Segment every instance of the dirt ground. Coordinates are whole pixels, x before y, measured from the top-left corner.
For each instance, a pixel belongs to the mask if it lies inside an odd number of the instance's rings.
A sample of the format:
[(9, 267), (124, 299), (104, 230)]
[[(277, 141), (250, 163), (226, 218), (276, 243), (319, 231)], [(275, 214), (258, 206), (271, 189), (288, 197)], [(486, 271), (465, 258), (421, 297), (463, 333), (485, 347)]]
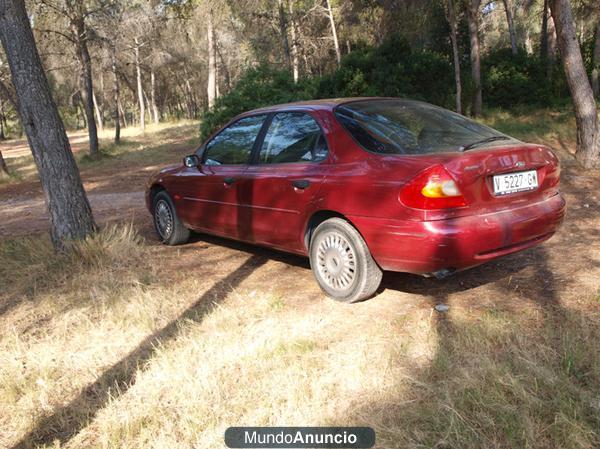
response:
[[(596, 171), (582, 171), (571, 155), (558, 148), (562, 166), (561, 180), (563, 193), (568, 203), (567, 218), (561, 229), (551, 240), (539, 247), (501, 259), (456, 275), (444, 281), (439, 281), (401, 274), (386, 273), (381, 291), (384, 296), (394, 296), (400, 292), (430, 295), (434, 292), (441, 302), (448, 294), (456, 294), (468, 300), (472, 293), (480, 299), (492, 291), (490, 282), (502, 281), (519, 290), (525, 291), (530, 287), (518, 281), (520, 272), (527, 272), (542, 264), (543, 272), (552, 273), (553, 288), (574, 290), (586, 286), (592, 291), (600, 288), (600, 172)], [(96, 220), (101, 224), (120, 221), (131, 221), (141, 228), (144, 237), (156, 243), (151, 219), (144, 206), (143, 194), (146, 178), (159, 167), (152, 159), (147, 163), (119, 163), (98, 169), (94, 167), (84, 168), (81, 173)], [(49, 227), (40, 185), (35, 179), (24, 182), (0, 186), (0, 236), (12, 237), (47, 231)], [(291, 262), (290, 271), (295, 264), (301, 266), (294, 281), (285, 284), (290, 291), (313, 284), (307, 262), (300, 258), (207, 236), (197, 236), (194, 243), (186, 246), (186, 254), (193, 254), (193, 259), (202, 254), (202, 250), (214, 245), (231, 254), (223, 259), (226, 266), (218, 267), (226, 271), (237, 263), (236, 252), (259, 253), (266, 256)], [(196, 147), (181, 143), (187, 135), (175, 140), (165, 151), (173, 154), (167, 158), (175, 163)], [(27, 145), (25, 140), (13, 142), (2, 150), (6, 159), (22, 155)], [(71, 136), (75, 153), (85, 148), (85, 136), (78, 132)], [(473, 292), (474, 286), (488, 285), (487, 290)], [(530, 282), (538, 283), (536, 275)], [(193, 265), (200, 261), (190, 261)]]

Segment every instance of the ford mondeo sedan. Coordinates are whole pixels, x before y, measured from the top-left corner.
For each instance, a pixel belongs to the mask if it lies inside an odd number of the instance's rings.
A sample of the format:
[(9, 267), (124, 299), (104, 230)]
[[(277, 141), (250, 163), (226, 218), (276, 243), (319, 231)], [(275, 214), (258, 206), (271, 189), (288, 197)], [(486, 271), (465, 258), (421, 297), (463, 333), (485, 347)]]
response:
[(316, 281), (328, 296), (351, 303), (374, 295), (382, 277), (382, 269), (440, 277), (538, 244), (554, 235), (565, 214), (565, 202), (559, 192), (559, 164), (555, 155), (543, 145), (525, 143), (455, 113), (423, 102), (389, 98), (359, 98), (301, 102), (258, 109), (240, 115), (212, 136), (194, 154), (184, 158), (183, 164), (160, 171), (150, 181), (145, 198), (161, 241), (172, 246), (188, 241), (190, 230), (212, 234), (308, 256)]

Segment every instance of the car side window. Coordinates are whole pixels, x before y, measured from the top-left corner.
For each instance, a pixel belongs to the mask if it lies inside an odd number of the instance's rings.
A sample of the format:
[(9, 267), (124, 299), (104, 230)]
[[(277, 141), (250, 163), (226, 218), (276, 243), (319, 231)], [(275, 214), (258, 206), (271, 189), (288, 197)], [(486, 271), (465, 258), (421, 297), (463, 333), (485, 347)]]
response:
[(259, 155), (259, 164), (310, 162), (316, 162), (324, 159), (327, 155), (327, 144), (319, 126), (309, 114), (301, 112), (280, 112), (274, 116), (262, 144)]
[(266, 114), (242, 118), (224, 129), (218, 134), (207, 144), (203, 157), (203, 163), (207, 165), (229, 165), (244, 164), (248, 163), (254, 143), (266, 118)]

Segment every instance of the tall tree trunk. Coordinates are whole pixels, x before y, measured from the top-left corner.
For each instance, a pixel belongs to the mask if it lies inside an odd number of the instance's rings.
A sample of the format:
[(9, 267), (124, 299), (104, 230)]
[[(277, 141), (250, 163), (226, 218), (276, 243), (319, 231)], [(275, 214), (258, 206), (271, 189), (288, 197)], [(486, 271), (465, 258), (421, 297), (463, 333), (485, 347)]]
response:
[(548, 43), (549, 45), (548, 36), (548, 26), (549, 8), (548, 4), (549, 0), (544, 0), (542, 19), (541, 35), (540, 48), (540, 58), (543, 62), (547, 59), (548, 55)]
[(156, 102), (156, 88), (155, 73), (152, 67), (150, 72), (151, 90), (151, 94), (150, 99), (153, 118), (153, 123), (158, 125), (159, 121), (159, 114)]
[(104, 125), (103, 121), (102, 112), (99, 104), (96, 97), (95, 92), (92, 92), (92, 95), (94, 107), (96, 115), (98, 129), (101, 133), (103, 130)]
[(287, 23), (284, 6), (283, 0), (278, 0), (278, 12), (279, 22), (280, 34), (285, 62), (287, 68), (291, 71), (291, 56), (289, 43), (287, 33)]
[(568, 0), (551, 0), (551, 9), (557, 34), (557, 38), (567, 81), (571, 94), (574, 106), (577, 128), (577, 148), (575, 156), (587, 169), (600, 165), (600, 126), (597, 108), (592, 89), (588, 79), (576, 34), (571, 8)]
[(221, 62), (221, 64), (223, 68), (225, 85), (228, 92), (231, 88), (231, 78), (228, 66), (225, 61), (221, 51), (220, 50), (218, 46), (216, 46), (216, 51), (219, 58)]
[(122, 119), (123, 123), (123, 127), (126, 128), (128, 127), (127, 116), (125, 109), (124, 109), (121, 101), (119, 98), (118, 104), (118, 108), (120, 112), (120, 115)]
[(76, 43), (78, 56), (82, 71), (81, 78), (81, 95), (85, 113), (89, 139), (90, 153), (92, 156), (96, 156), (99, 150), (98, 137), (98, 132), (94, 114), (93, 86), (91, 58), (89, 52), (87, 42), (87, 32), (83, 18), (79, 18), (71, 24), (72, 34)]
[(0, 140), (6, 140), (5, 127), (6, 120), (4, 104), (4, 100), (0, 98)]
[(330, 0), (326, 0), (326, 4), (331, 27), (331, 29), (336, 55), (337, 64), (339, 65), (341, 61), (341, 53), (337, 34), (336, 27)]
[(513, 13), (511, 5), (510, 0), (503, 0), (507, 21), (512, 52), (513, 55), (517, 55), (518, 51), (515, 28), (513, 18)]
[(480, 63), (479, 30), (479, 9), (481, 0), (468, 0), (467, 9), (468, 23), (470, 39), (470, 49), (471, 69), (473, 81), (475, 88), (472, 107), (472, 115), (476, 117), (480, 116), (482, 112), (482, 95), (481, 74)]
[(8, 177), (10, 174), (4, 158), (1, 149), (0, 151), (0, 179)]
[(460, 114), (462, 114), (462, 88), (461, 77), (460, 58), (457, 35), (457, 25), (454, 7), (453, 0), (447, 0), (446, 11), (446, 15), (450, 28), (450, 36), (452, 45), (456, 91), (456, 111)]
[(0, 0), (0, 37), (11, 71), (13, 84), (17, 93), (19, 113), (39, 174), (51, 220), (51, 233), (52, 241), (56, 249), (63, 250), (69, 240), (84, 238), (95, 230), (95, 225), (91, 211), (60, 115), (51, 94), (50, 89), (36, 46), (28, 15), (23, 0)]
[(600, 30), (600, 17), (596, 26), (595, 37), (595, 42), (593, 54), (593, 68), (591, 77), (592, 83), (592, 88), (595, 96), (598, 97), (600, 94)]
[(296, 28), (297, 26), (296, 21), (294, 16), (293, 3), (294, 0), (289, 0), (289, 12), (290, 18), (292, 45), (292, 70), (294, 82), (297, 83), (299, 78), (299, 53), (297, 37), (297, 32)]
[(114, 109), (113, 114), (115, 129), (114, 141), (117, 145), (120, 141), (121, 126), (120, 109), (120, 90), (118, 76), (117, 72), (116, 55), (116, 49), (113, 44), (111, 47), (111, 69), (113, 76), (113, 87)]
[(135, 65), (136, 69), (137, 89), (139, 107), (140, 127), (143, 132), (145, 129), (145, 106), (142, 85), (142, 78), (140, 61), (139, 50), (140, 46), (139, 41), (136, 36), (134, 39), (134, 44)]
[(542, 22), (540, 52), (540, 58), (546, 67), (546, 75), (548, 80), (552, 80), (553, 76), (554, 66), (556, 58), (556, 34), (553, 20), (550, 14), (549, 0), (544, 0)]
[(216, 84), (215, 61), (214, 40), (213, 17), (212, 9), (208, 14), (207, 23), (208, 58), (208, 72), (207, 93), (208, 107), (212, 109), (216, 96)]

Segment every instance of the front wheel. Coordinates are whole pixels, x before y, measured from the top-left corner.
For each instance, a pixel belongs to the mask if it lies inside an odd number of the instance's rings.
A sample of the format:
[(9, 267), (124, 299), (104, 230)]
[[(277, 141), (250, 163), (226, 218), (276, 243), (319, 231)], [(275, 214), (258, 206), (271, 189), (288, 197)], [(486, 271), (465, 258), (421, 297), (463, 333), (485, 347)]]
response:
[(329, 296), (336, 300), (351, 303), (366, 299), (374, 294), (381, 283), (382, 271), (372, 257), (367, 246), (362, 237), (351, 224), (340, 218), (331, 218), (320, 224), (315, 230), (311, 238), (309, 255), (312, 271), (321, 289)]
[(154, 197), (153, 206), (153, 214), (155, 230), (162, 242), (168, 245), (177, 245), (187, 242), (190, 236), (190, 231), (184, 227), (178, 217), (173, 203), (170, 197), (166, 191), (161, 191)]

